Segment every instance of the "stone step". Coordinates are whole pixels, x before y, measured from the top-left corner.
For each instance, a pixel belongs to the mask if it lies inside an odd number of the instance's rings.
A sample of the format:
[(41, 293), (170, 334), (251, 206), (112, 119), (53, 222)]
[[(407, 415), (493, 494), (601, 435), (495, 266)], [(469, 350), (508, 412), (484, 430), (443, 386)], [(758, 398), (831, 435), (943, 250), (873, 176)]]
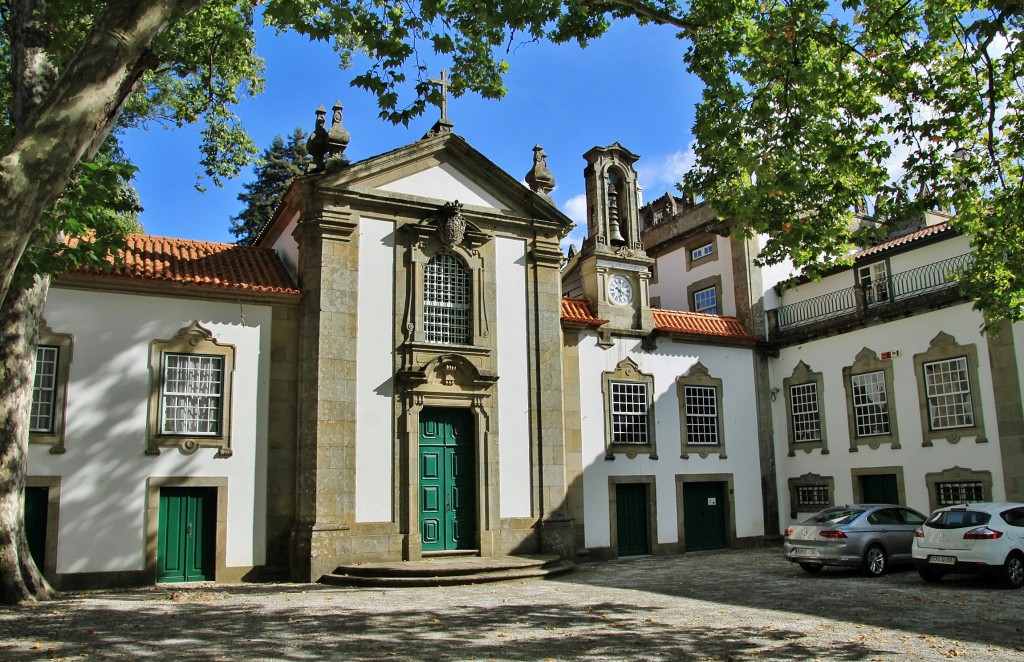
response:
[(437, 586), (463, 585), (553, 576), (570, 571), (574, 565), (568, 561), (560, 561), (556, 555), (531, 555), (511, 557), (469, 557), (424, 559), (420, 561), (371, 563), (340, 566), (336, 571), (321, 578), (320, 582), (334, 585), (357, 586)]

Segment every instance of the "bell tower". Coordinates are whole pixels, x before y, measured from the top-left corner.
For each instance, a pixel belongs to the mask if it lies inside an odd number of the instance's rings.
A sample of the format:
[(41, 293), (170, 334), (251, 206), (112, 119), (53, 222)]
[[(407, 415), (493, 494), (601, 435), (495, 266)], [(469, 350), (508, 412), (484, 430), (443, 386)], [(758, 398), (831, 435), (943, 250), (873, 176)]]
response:
[(640, 158), (616, 142), (609, 147), (594, 147), (584, 155), (587, 165), (584, 171), (586, 190), (588, 235), (581, 248), (579, 262), (584, 293), (593, 306), (598, 317), (609, 320), (608, 330), (630, 330), (648, 333), (653, 329), (649, 287), (650, 268), (654, 261), (647, 256), (640, 238), (639, 208), (640, 194), (634, 163)]

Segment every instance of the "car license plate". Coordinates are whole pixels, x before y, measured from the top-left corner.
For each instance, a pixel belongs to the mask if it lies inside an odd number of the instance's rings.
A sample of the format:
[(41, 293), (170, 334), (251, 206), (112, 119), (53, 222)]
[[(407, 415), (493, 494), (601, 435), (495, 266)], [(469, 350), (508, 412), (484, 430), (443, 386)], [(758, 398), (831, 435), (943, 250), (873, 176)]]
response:
[(948, 556), (931, 555), (927, 558), (929, 563), (951, 565), (955, 565), (957, 561), (956, 557)]

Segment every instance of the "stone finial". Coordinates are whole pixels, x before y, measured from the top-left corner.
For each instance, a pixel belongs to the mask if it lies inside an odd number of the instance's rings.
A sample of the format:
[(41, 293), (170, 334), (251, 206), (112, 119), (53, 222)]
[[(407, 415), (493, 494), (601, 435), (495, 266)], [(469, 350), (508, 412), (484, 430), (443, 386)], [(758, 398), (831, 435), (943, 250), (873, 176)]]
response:
[(350, 139), (350, 133), (344, 129), (342, 122), (342, 113), (343, 107), (339, 100), (332, 106), (332, 124), (329, 131), (325, 129), (325, 121), (326, 111), (321, 103), (316, 110), (316, 126), (307, 142), (307, 151), (313, 159), (309, 171), (316, 172), (336, 171), (350, 163), (344, 153)]
[(327, 151), (328, 137), (328, 131), (324, 128), (326, 111), (321, 103), (315, 111), (316, 115), (315, 126), (308, 139), (306, 145), (306, 149), (312, 160), (308, 170), (311, 172), (320, 172), (324, 170)]
[(538, 144), (533, 148), (534, 156), (534, 161), (532, 169), (525, 176), (525, 180), (532, 190), (546, 197), (550, 197), (549, 193), (555, 186), (556, 182), (546, 163), (546, 154), (542, 147)]

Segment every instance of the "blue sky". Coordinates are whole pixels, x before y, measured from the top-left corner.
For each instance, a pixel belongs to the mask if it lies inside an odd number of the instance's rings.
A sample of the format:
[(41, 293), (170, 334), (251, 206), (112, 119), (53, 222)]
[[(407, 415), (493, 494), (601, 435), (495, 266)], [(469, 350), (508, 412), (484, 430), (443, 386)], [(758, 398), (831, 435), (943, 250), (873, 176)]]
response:
[[(563, 212), (583, 223), (583, 152), (617, 142), (642, 157), (636, 165), (647, 202), (671, 189), (691, 162), (689, 150), (695, 105), (700, 95), (700, 82), (686, 73), (682, 58), (687, 42), (677, 39), (675, 28), (622, 22), (584, 50), (574, 45), (526, 44), (506, 55), (511, 68), (506, 78), (507, 95), (500, 101), (484, 100), (472, 94), (449, 100), (449, 117), (456, 133), (513, 176), (521, 179), (532, 165), (532, 147), (543, 145), (558, 185), (551, 195)], [(405, 128), (379, 120), (373, 97), (348, 85), (353, 76), (363, 71), (358, 62), (350, 70), (340, 70), (331, 48), (295, 34), (276, 35), (265, 29), (257, 34), (257, 48), (266, 61), (266, 91), (253, 99), (244, 100), (236, 112), (262, 151), (277, 134), (288, 136), (296, 126), (308, 132), (313, 128), (317, 104), (329, 107), (339, 98), (344, 107), (344, 126), (353, 135), (346, 154), (354, 162), (418, 140), (440, 116), (434, 108)], [(242, 210), (236, 196), (253, 176), (249, 169), (220, 189), (206, 181), (206, 193), (197, 192), (198, 132), (193, 129), (169, 130), (156, 126), (129, 132), (123, 139), (128, 153), (140, 170), (135, 181), (144, 209), (140, 219), (149, 234), (215, 241), (234, 241), (229, 231), (230, 217)], [(444, 61), (431, 62), (439, 73)]]

